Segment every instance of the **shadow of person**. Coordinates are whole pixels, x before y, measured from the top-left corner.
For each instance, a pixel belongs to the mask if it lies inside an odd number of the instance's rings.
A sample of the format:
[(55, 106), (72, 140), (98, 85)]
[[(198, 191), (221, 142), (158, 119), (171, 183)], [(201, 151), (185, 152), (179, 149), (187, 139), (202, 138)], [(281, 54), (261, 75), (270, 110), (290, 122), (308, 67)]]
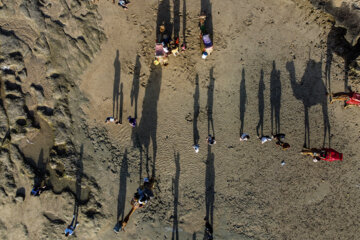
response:
[(46, 160), (44, 160), (44, 151), (45, 150), (41, 149), (39, 154), (38, 161), (33, 163), (35, 167), (35, 173), (33, 190), (35, 190), (42, 189), (40, 190), (39, 191), (39, 195), (43, 190), (48, 189), (46, 177), (47, 171), (47, 165), (48, 161)]
[(246, 110), (247, 98), (246, 88), (245, 79), (245, 70), (243, 67), (242, 72), (242, 77), (240, 85), (240, 123), (241, 121), (240, 130), (240, 137), (243, 133), (244, 129), (244, 118)]
[(136, 129), (136, 133), (139, 142), (141, 146), (145, 147), (146, 170), (148, 177), (150, 177), (149, 172), (149, 148), (151, 142), (152, 144), (153, 151), (152, 160), (152, 177), (155, 177), (155, 167), (157, 147), (156, 132), (157, 134), (157, 108), (160, 92), (161, 83), (162, 77), (162, 69), (158, 66), (152, 65), (151, 68), (152, 68), (147, 84), (143, 101), (141, 119), (138, 128)]
[[(171, 15), (170, 4), (169, 0), (164, 0), (160, 2), (158, 6), (157, 21), (156, 31), (157, 41), (155, 42), (159, 43), (163, 41), (165, 34), (169, 39), (172, 35), (172, 30)], [(160, 31), (160, 26), (163, 25), (165, 26), (165, 30), (162, 34)]]
[[(281, 98), (281, 88), (280, 71), (276, 69), (276, 64), (274, 60), (273, 63), (273, 67), (271, 72), (270, 81), (270, 93), (271, 113), (271, 134), (274, 135), (274, 130), (276, 134), (280, 133), (280, 118)], [(274, 128), (275, 125), (275, 130)]]
[(120, 73), (121, 69), (119, 57), (119, 50), (116, 50), (116, 56), (114, 62), (114, 66), (115, 72), (114, 76), (113, 95), (113, 116), (114, 118), (118, 118), (119, 104), (120, 83)]
[[(131, 104), (131, 106), (134, 106), (134, 116), (136, 120), (138, 117), (138, 98), (139, 94), (140, 78), (141, 69), (140, 56), (138, 55), (137, 54), (136, 58), (134, 71), (132, 85), (130, 96)], [(140, 179), (139, 184), (143, 183), (142, 182), (142, 175), (143, 157), (142, 159), (143, 154), (140, 142), (138, 134), (137, 136), (138, 126), (135, 126), (132, 130), (132, 139), (134, 147), (137, 147), (139, 151), (140, 155), (139, 170), (139, 177)]]
[[(264, 72), (261, 68), (260, 77), (258, 88), (258, 104), (259, 120), (256, 128), (257, 136), (263, 136), (263, 132), (264, 114), (264, 92), (265, 88), (264, 79)], [(259, 131), (260, 128), (260, 133)]]
[(124, 154), (121, 164), (120, 170), (119, 185), (119, 189), (117, 207), (117, 224), (118, 224), (124, 220), (125, 214), (126, 195), (127, 185), (127, 177), (129, 177), (128, 166), (128, 157), (127, 159), (128, 152), (126, 148)]
[(131, 101), (131, 106), (135, 105), (134, 106), (134, 117), (137, 118), (138, 98), (139, 92), (140, 74), (141, 68), (140, 57), (138, 54), (136, 57), (136, 61), (134, 71), (132, 86), (130, 97)]
[(201, 9), (200, 14), (205, 13), (206, 17), (205, 26), (206, 31), (210, 36), (211, 40), (213, 40), (213, 29), (212, 12), (212, 5), (210, 1), (211, 0), (201, 0)]
[(199, 134), (197, 124), (200, 110), (199, 101), (200, 96), (199, 85), (199, 78), (198, 74), (196, 74), (195, 83), (195, 92), (193, 96), (194, 100), (194, 104), (193, 123), (193, 131), (194, 145), (197, 145), (199, 141)]
[(322, 61), (316, 62), (315, 60), (309, 59), (307, 63), (305, 71), (302, 77), (300, 82), (297, 82), (296, 78), (294, 62), (287, 62), (286, 67), (288, 71), (290, 76), (290, 80), (293, 93), (297, 100), (301, 100), (304, 106), (304, 125), (305, 129), (304, 134), (304, 147), (310, 147), (310, 130), (309, 111), (310, 107), (320, 104), (322, 109), (324, 132), (323, 146), (325, 146), (326, 140), (326, 136), (328, 136), (329, 146), (330, 146), (331, 135), (330, 132), (330, 124), (328, 115), (327, 98), (327, 94), (325, 85), (322, 79)]
[(173, 0), (173, 34), (174, 38), (172, 39), (176, 40), (179, 37), (180, 33), (180, 0)]
[(208, 145), (208, 150), (206, 164), (205, 186), (205, 194), (206, 212), (205, 221), (211, 225), (213, 225), (213, 217), (215, 194), (215, 174), (214, 159), (214, 155), (211, 151), (211, 147), (212, 146)]
[(180, 157), (178, 152), (176, 155), (174, 151), (174, 156), (176, 169), (175, 176), (172, 180), (172, 192), (174, 197), (174, 201), (173, 203), (174, 207), (173, 218), (173, 225), (172, 236), (172, 240), (179, 240), (178, 221), (178, 208), (179, 188), (180, 168)]
[(210, 78), (210, 82), (208, 87), (208, 91), (207, 96), (208, 94), (207, 103), (207, 107), (208, 125), (208, 134), (210, 134), (210, 127), (212, 130), (212, 134), (215, 138), (214, 122), (213, 121), (213, 110), (214, 92), (214, 85), (215, 79), (213, 75), (214, 70), (213, 66), (210, 70), (210, 75), (209, 73)]
[(123, 112), (123, 83), (121, 83), (120, 86), (120, 102), (119, 115), (119, 119), (118, 119), (120, 123), (121, 124), (122, 124)]
[(186, 46), (186, 20), (187, 16), (186, 9), (186, 0), (183, 0), (183, 10), (182, 15), (183, 21), (182, 25), (183, 29), (182, 27), (183, 37), (183, 42)]
[(325, 81), (327, 91), (331, 94), (331, 66), (333, 59), (333, 53), (335, 53), (344, 59), (344, 73), (345, 71), (344, 80), (344, 87), (345, 91), (348, 91), (348, 78), (350, 66), (356, 58), (360, 56), (360, 37), (354, 46), (347, 41), (345, 37), (347, 31), (345, 28), (332, 26), (331, 30), (328, 35), (327, 40), (327, 47), (326, 62), (325, 73), (326, 83)]

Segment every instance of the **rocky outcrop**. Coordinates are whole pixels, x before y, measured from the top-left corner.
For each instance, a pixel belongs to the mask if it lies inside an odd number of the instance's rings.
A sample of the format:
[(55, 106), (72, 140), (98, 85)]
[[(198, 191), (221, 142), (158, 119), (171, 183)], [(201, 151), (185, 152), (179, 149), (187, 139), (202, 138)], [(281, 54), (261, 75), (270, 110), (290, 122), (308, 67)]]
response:
[[(77, 88), (75, 82), (77, 77), (91, 60), (100, 48), (100, 44), (105, 40), (105, 36), (99, 24), (100, 17), (95, 6), (84, 0), (5, 0), (0, 2), (0, 116), (0, 204), (11, 203), (17, 197), (16, 190), (22, 188), (21, 183), (30, 181), (33, 177), (46, 180), (56, 193), (68, 190), (76, 195), (79, 191), (76, 179), (77, 173), (72, 166), (82, 155), (76, 150), (81, 148), (74, 143), (74, 135), (73, 118), (69, 105), (70, 101), (69, 96), (70, 92)], [(81, 189), (81, 202), (89, 201), (90, 191), (84, 179)]]
[(351, 42), (355, 42), (358, 37), (360, 33), (360, 24), (359, 26), (360, 18), (360, 0), (310, 0), (311, 3), (318, 8), (322, 9), (333, 16), (336, 21), (337, 26), (340, 26), (348, 29), (347, 35), (347, 39)]

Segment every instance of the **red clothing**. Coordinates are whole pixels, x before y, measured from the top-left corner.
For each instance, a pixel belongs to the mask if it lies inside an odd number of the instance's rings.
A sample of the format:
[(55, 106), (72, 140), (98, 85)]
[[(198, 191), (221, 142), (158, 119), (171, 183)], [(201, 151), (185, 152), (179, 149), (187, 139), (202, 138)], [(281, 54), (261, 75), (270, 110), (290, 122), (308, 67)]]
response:
[(338, 152), (333, 149), (329, 148), (323, 148), (325, 149), (321, 149), (326, 151), (326, 155), (325, 157), (321, 157), (321, 160), (332, 162), (333, 161), (342, 161), (343, 159), (343, 154)]
[(355, 105), (360, 106), (360, 94), (358, 93), (353, 92), (349, 100), (346, 101), (346, 104), (351, 105)]

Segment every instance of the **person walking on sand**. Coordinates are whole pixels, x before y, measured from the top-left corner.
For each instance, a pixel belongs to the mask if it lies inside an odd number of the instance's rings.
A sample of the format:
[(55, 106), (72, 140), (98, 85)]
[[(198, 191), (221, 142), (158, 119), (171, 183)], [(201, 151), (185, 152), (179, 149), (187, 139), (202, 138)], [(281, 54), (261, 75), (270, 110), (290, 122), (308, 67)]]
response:
[(250, 137), (248, 134), (244, 133), (240, 136), (240, 141), (246, 141), (251, 138)]
[(262, 136), (260, 137), (259, 135), (258, 137), (261, 141), (262, 144), (264, 144), (264, 143), (272, 140), (272, 138), (268, 136)]
[(213, 145), (217, 143), (216, 142), (215, 137), (209, 134), (207, 138), (206, 137), (206, 141), (209, 145)]
[(199, 144), (195, 144), (194, 146), (193, 144), (193, 147), (196, 153), (200, 152), (199, 151)]
[(280, 146), (283, 149), (281, 150), (286, 150), (290, 148), (290, 144), (289, 144), (285, 142), (284, 143), (285, 138), (285, 134), (275, 134), (277, 135), (272, 135), (272, 139), (275, 139), (276, 141), (276, 145)]
[(118, 5), (120, 6), (125, 10), (129, 9), (128, 8), (127, 5), (131, 2), (127, 0), (119, 0)]
[(209, 240), (213, 240), (213, 229), (211, 225), (206, 219), (205, 217), (206, 222), (205, 225), (205, 234), (204, 239)]
[(68, 237), (68, 236), (73, 234), (75, 230), (75, 228), (80, 224), (76, 221), (77, 217), (76, 215), (73, 215), (73, 218), (71, 224), (69, 225), (68, 226), (65, 230), (65, 236)]
[(132, 118), (130, 115), (128, 118), (129, 123), (131, 127), (136, 127), (136, 118)]

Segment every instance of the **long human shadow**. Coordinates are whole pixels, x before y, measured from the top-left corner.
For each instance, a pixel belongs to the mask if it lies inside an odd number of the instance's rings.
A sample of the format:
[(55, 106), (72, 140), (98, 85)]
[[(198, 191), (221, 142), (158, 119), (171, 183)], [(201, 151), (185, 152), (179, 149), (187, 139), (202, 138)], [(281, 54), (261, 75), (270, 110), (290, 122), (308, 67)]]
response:
[[(257, 136), (263, 136), (263, 132), (264, 114), (264, 92), (265, 88), (264, 79), (264, 72), (261, 68), (260, 77), (258, 88), (258, 106), (259, 120), (256, 128)], [(260, 128), (260, 133), (259, 131)]]
[[(138, 55), (136, 56), (135, 65), (133, 78), (131, 92), (130, 94), (131, 106), (134, 106), (134, 116), (137, 120), (138, 114), (138, 99), (139, 93), (140, 79), (141, 65), (140, 60), (140, 56)], [(143, 183), (142, 182), (142, 178), (143, 162), (143, 153), (137, 132), (138, 132), (138, 126), (135, 126), (132, 130), (132, 138), (134, 147), (137, 147), (139, 151), (140, 160), (139, 165), (139, 179), (140, 177), (139, 184)]]
[(173, 24), (173, 32), (174, 40), (176, 40), (180, 35), (180, 0), (173, 0), (173, 17), (174, 15)]
[(195, 92), (193, 96), (194, 100), (194, 104), (193, 123), (193, 131), (194, 145), (198, 144), (199, 140), (199, 133), (197, 125), (200, 110), (199, 101), (200, 96), (199, 85), (199, 78), (198, 74), (196, 74), (195, 85)]
[(134, 106), (134, 115), (136, 119), (138, 114), (138, 112), (137, 114), (138, 106), (138, 101), (140, 77), (141, 65), (140, 60), (140, 56), (138, 55), (137, 54), (136, 59), (134, 71), (132, 86), (130, 97), (131, 101), (131, 106), (135, 105)]
[(356, 58), (360, 56), (360, 38), (358, 39), (356, 44), (354, 46), (346, 40), (345, 36), (347, 32), (346, 28), (332, 26), (332, 28), (328, 35), (327, 40), (327, 52), (326, 57), (325, 76), (326, 80), (325, 83), (327, 91), (331, 93), (331, 67), (333, 59), (333, 53), (337, 54), (344, 59), (344, 90), (348, 92), (348, 78), (350, 66)]
[(215, 193), (215, 174), (214, 159), (214, 155), (211, 151), (211, 147), (212, 146), (208, 145), (208, 150), (206, 164), (205, 186), (205, 194), (206, 212), (205, 221), (213, 225), (213, 213), (214, 209)]
[(113, 93), (113, 116), (116, 118), (118, 118), (119, 109), (119, 105), (120, 87), (120, 75), (121, 67), (119, 57), (119, 50), (116, 50), (116, 56), (114, 62), (114, 68), (115, 72), (114, 76)]
[(123, 97), (124, 99), (123, 92), (123, 83), (121, 83), (120, 86), (120, 94), (119, 92), (120, 100), (119, 115), (119, 119), (118, 119), (120, 123), (121, 124), (122, 124), (123, 112), (123, 107), (124, 101)]
[(273, 62), (273, 67), (271, 72), (270, 81), (270, 93), (271, 113), (271, 132), (273, 136), (274, 133), (276, 134), (280, 133), (280, 119), (281, 99), (281, 93), (282, 89), (281, 88), (280, 71), (276, 69), (276, 64), (274, 60)]
[(117, 223), (123, 221), (125, 216), (126, 193), (127, 185), (127, 177), (129, 176), (128, 167), (128, 157), (127, 159), (128, 152), (126, 148), (124, 154), (121, 164), (120, 170), (119, 185), (119, 189), (117, 207)]
[(174, 151), (174, 156), (176, 169), (175, 176), (172, 180), (172, 192), (174, 197), (174, 201), (173, 203), (174, 207), (173, 218), (173, 225), (172, 236), (172, 240), (179, 240), (178, 221), (178, 208), (179, 188), (180, 168), (180, 156), (178, 152), (176, 155)]
[(244, 118), (246, 110), (247, 98), (246, 88), (245, 79), (245, 70), (243, 67), (242, 72), (242, 77), (240, 85), (240, 123), (241, 121), (240, 130), (240, 137), (243, 133), (244, 129)]
[(79, 205), (84, 203), (81, 198), (82, 186), (81, 188), (83, 173), (83, 163), (82, 158), (83, 160), (83, 155), (84, 147), (82, 143), (80, 150), (80, 153), (76, 163), (76, 192), (74, 208), (73, 214), (75, 217), (75, 225), (78, 219)]
[(201, 0), (201, 9), (200, 13), (205, 13), (206, 15), (205, 27), (206, 31), (210, 36), (211, 39), (213, 39), (213, 28), (212, 11), (212, 5), (210, 1), (211, 0)]
[(296, 79), (294, 61), (287, 62), (286, 67), (288, 71), (290, 76), (290, 80), (293, 93), (297, 100), (301, 100), (304, 106), (304, 147), (310, 147), (310, 128), (309, 109), (313, 106), (320, 104), (322, 108), (323, 122), (324, 131), (323, 146), (325, 146), (326, 140), (326, 136), (328, 136), (328, 142), (330, 147), (331, 142), (330, 125), (328, 114), (327, 98), (327, 94), (326, 87), (322, 79), (322, 61), (317, 62), (313, 59), (309, 59), (307, 63), (305, 71), (299, 83)]
[(35, 188), (38, 187), (40, 187), (42, 182), (45, 180), (46, 170), (46, 166), (47, 164), (45, 160), (44, 159), (44, 153), (43, 149), (41, 149), (39, 155), (37, 163), (33, 163), (38, 166), (35, 167), (34, 189)]
[(214, 68), (212, 67), (210, 70), (210, 75), (209, 73), (210, 80), (209, 87), (208, 85), (207, 102), (207, 107), (208, 125), (208, 134), (210, 134), (210, 127), (212, 130), (212, 135), (215, 136), (215, 132), (213, 118), (213, 110), (214, 92), (214, 85), (215, 79), (213, 75)]
[(137, 139), (140, 143), (140, 147), (143, 146), (145, 150), (146, 170), (148, 177), (150, 177), (149, 168), (149, 164), (150, 158), (149, 151), (150, 141), (152, 144), (152, 177), (155, 177), (155, 167), (157, 148), (157, 142), (156, 138), (157, 128), (157, 108), (160, 92), (162, 76), (162, 72), (161, 67), (153, 65), (151, 67), (152, 69), (147, 84), (143, 101), (141, 118), (138, 129), (136, 129), (137, 133)]
[[(156, 29), (157, 43), (159, 43), (163, 41), (164, 35), (166, 35), (170, 38), (172, 35), (172, 27), (171, 18), (170, 1), (168, 0), (164, 0), (160, 2), (158, 6), (157, 21)], [(160, 26), (163, 25), (165, 26), (165, 32), (163, 33), (160, 32)]]
[(182, 25), (183, 29), (182, 27), (183, 37), (183, 43), (186, 44), (186, 19), (187, 15), (186, 10), (186, 0), (183, 0), (183, 11), (182, 15), (183, 21)]

